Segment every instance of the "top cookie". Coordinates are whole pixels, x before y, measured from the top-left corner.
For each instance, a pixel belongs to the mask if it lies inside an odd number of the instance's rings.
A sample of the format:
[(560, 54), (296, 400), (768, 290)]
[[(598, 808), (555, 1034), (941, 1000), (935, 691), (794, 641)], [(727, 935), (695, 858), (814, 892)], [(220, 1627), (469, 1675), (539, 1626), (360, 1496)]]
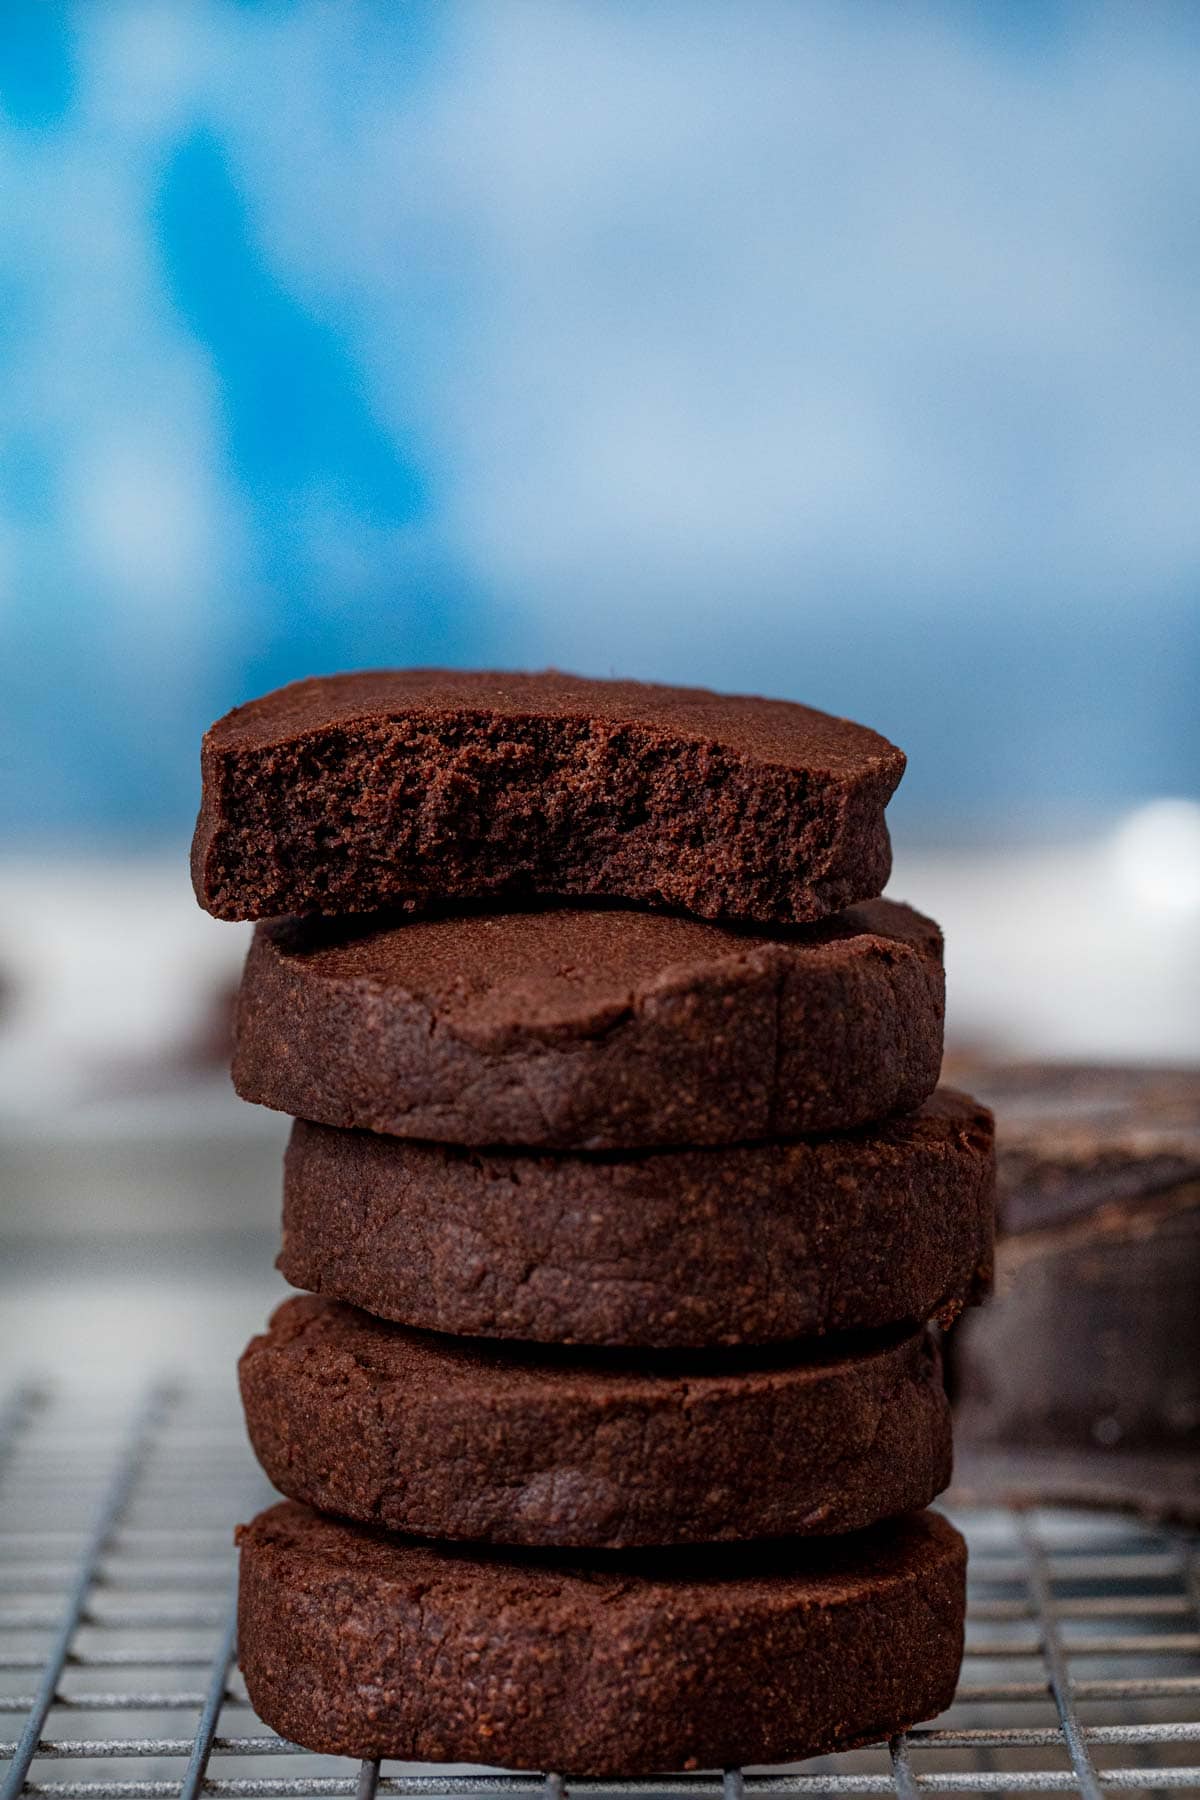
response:
[(629, 682), (588, 680), (566, 675), (409, 670), (349, 674), (298, 682), (230, 712), (207, 732), (202, 751), (203, 797), (193, 848), (193, 880), (200, 903), (218, 918), (365, 912), (389, 904), (521, 894), (621, 899), (685, 909), (702, 917), (772, 924), (811, 921), (881, 892), (890, 871), (890, 844), (882, 813), (904, 770), (904, 753), (870, 730), (796, 704)]

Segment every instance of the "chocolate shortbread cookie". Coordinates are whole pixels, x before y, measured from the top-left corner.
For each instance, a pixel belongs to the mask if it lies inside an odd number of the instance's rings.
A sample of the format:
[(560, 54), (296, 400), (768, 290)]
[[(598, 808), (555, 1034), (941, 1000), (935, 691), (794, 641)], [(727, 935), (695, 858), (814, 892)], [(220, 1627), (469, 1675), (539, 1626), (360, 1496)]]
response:
[(557, 1353), (414, 1332), (338, 1303), (306, 1295), (286, 1301), (242, 1355), (238, 1371), (250, 1440), (267, 1474), (281, 1492), (328, 1512), (422, 1536), (520, 1545), (603, 1548), (846, 1533), (928, 1504), (950, 1480), (950, 1423), (936, 1348), (927, 1332), (772, 1356), (727, 1352), (658, 1362), (610, 1353)]
[(331, 1520), (286, 1501), (240, 1529), (239, 1661), (255, 1712), (282, 1736), (323, 1754), (476, 1763), (585, 1776), (631, 1776), (671, 1770), (786, 1762), (887, 1737), (946, 1708), (952, 1698), (963, 1648), (966, 1549), (959, 1534), (937, 1514), (911, 1514), (850, 1539), (626, 1554), (580, 1566), (526, 1552), (496, 1556), (441, 1547)]
[(748, 1344), (953, 1315), (990, 1272), (994, 1165), (990, 1114), (966, 1097), (944, 1088), (915, 1113), (872, 1128), (824, 1138), (622, 1157), (474, 1152), (297, 1122), (285, 1160), (283, 1246), (278, 1266), (289, 1281), (412, 1326), (448, 1332), (569, 1343), (663, 1347)]
[(629, 682), (589, 680), (566, 675), (410, 670), (347, 674), (299, 682), (237, 708), (210, 728), (202, 748), (202, 803), (192, 851), (196, 897), (215, 916), (233, 919), (368, 912), (389, 903), (516, 894), (613, 898), (677, 906), (704, 917), (786, 924), (815, 919), (882, 892), (891, 866), (884, 808), (904, 770), (904, 754), (871, 730), (792, 703)]
[(909, 907), (875, 900), (782, 938), (738, 933), (696, 920), (623, 910), (557, 910), (461, 916), (380, 926), (293, 921), (257, 927), (239, 997), (234, 1082), (242, 1097), (315, 1122), (451, 1143), (593, 1150), (726, 1142), (853, 1126), (919, 1105), (936, 1085), (941, 1056), (944, 992), (940, 931)]

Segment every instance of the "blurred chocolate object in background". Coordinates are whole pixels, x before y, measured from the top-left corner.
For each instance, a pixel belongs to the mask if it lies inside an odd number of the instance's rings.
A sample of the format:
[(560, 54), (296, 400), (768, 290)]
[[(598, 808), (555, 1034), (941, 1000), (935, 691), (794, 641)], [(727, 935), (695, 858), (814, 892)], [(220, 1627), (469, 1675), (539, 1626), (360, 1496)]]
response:
[(956, 1488), (972, 1497), (1131, 1506), (1148, 1515), (1200, 1519), (1200, 1072), (1046, 1064), (977, 1071), (978, 1094), (996, 1112), (999, 1179), (994, 1299), (982, 1312), (963, 1320), (947, 1345), (957, 1422)]

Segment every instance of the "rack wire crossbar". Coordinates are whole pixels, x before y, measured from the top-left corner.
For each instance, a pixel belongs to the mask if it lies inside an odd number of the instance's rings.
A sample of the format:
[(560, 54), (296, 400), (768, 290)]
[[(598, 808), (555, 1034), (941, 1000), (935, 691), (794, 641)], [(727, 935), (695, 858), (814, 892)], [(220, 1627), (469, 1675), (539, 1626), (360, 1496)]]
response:
[(232, 1525), (266, 1502), (237, 1418), (221, 1398), (162, 1385), (125, 1407), (25, 1387), (0, 1404), (0, 1800), (307, 1800), (311, 1797), (569, 1800), (576, 1792), (749, 1800), (750, 1796), (880, 1795), (1073, 1793), (1096, 1800), (1109, 1793), (1200, 1792), (1200, 1560), (1194, 1540), (1163, 1527), (1109, 1515), (983, 1510), (958, 1516), (972, 1549), (967, 1654), (956, 1703), (946, 1716), (873, 1748), (825, 1757), (789, 1770), (700, 1772), (624, 1781), (364, 1763), (315, 1756), (269, 1732), (253, 1715), (235, 1666)]

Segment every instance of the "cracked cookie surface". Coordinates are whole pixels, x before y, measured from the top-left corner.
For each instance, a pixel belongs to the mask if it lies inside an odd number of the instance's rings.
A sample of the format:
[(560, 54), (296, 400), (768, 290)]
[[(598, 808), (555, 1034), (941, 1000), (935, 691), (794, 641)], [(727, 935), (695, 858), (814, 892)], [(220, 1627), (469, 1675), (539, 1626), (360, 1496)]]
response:
[(860, 1130), (792, 1141), (624, 1155), (551, 1155), (463, 1149), (297, 1122), (286, 1156), (281, 1271), (291, 1283), (421, 1329), (545, 1342), (662, 1348), (754, 1344), (952, 1316), (985, 1285), (991, 1268), (994, 1165), (991, 1115), (964, 1095), (940, 1088), (916, 1113)]
[(815, 926), (770, 935), (630, 909), (463, 912), (428, 920), (282, 921), (257, 927), (239, 994), (234, 1079), (241, 1097), (314, 1122), (448, 1143), (598, 1150), (715, 1144), (851, 1127), (918, 1106), (935, 1087), (941, 1059), (944, 1000), (941, 933), (932, 921), (896, 902), (873, 900)]

